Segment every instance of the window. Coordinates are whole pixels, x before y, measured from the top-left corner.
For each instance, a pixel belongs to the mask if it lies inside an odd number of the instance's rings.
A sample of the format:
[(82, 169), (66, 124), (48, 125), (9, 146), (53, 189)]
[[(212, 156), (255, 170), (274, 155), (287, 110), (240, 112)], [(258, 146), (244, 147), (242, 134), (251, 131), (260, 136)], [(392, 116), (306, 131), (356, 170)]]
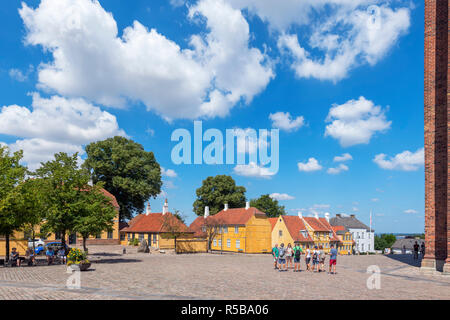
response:
[(121, 234), (120, 237), (120, 241), (124, 241), (125, 239), (125, 234)]
[(235, 233), (239, 233), (239, 227), (237, 226), (235, 226)]
[(360, 250), (364, 252), (364, 243), (361, 244), (361, 249), (363, 250)]
[(240, 248), (240, 240), (238, 239), (236, 239), (236, 248)]
[(127, 237), (129, 241), (131, 238), (131, 234), (129, 233), (127, 233)]
[(213, 246), (217, 246), (217, 241), (215, 238), (213, 241)]
[(132, 239), (135, 239), (135, 233), (132, 234)]
[(231, 240), (229, 239), (227, 239), (227, 248), (230, 248), (231, 246)]
[(108, 239), (112, 239), (113, 237), (113, 232), (112, 231), (108, 231), (107, 236)]
[(101, 233), (97, 234), (96, 235), (96, 239), (101, 239)]
[(157, 242), (157, 234), (153, 234), (153, 243), (156, 244)]
[(361, 237), (363, 240), (364, 238), (364, 232), (362, 232)]
[(228, 227), (224, 227), (224, 233), (228, 233)]
[(144, 240), (144, 234), (143, 233), (139, 233), (139, 241), (142, 242), (140, 241)]
[(222, 247), (222, 242), (220, 238), (218, 241), (218, 246), (221, 247)]
[(282, 230), (279, 230), (279, 237), (282, 237)]

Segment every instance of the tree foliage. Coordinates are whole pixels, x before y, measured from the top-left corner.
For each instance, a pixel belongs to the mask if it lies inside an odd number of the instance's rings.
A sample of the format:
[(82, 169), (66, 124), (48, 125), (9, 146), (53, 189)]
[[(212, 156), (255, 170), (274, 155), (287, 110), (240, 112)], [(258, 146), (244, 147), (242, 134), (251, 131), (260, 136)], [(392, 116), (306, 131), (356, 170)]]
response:
[(267, 194), (268, 195), (263, 195), (256, 199), (252, 199), (250, 202), (250, 206), (258, 209), (265, 213), (269, 217), (277, 217), (280, 215), (284, 215), (286, 214), (285, 207), (280, 205), (279, 206), (278, 200), (272, 198)]
[(138, 212), (143, 211), (145, 202), (151, 197), (156, 197), (161, 191), (162, 182), (161, 179), (161, 169), (154, 156), (153, 152), (149, 152), (145, 151), (142, 145), (123, 137), (116, 136), (116, 137), (92, 143), (86, 146), (87, 159), (84, 163), (84, 167), (88, 169), (92, 174), (93, 181), (96, 183), (100, 181), (104, 183), (104, 188), (115, 196), (120, 206), (120, 219), (122, 220), (131, 218), (134, 212)]
[(213, 177), (211, 176), (204, 180), (201, 187), (196, 190), (197, 198), (193, 204), (193, 211), (199, 216), (203, 216), (205, 206), (209, 206), (210, 214), (214, 215), (223, 209), (225, 203), (228, 203), (230, 208), (235, 208), (244, 207), (246, 199), (245, 195), (246, 189), (242, 186), (237, 186), (234, 180), (231, 176), (223, 175), (218, 175)]
[(383, 252), (385, 248), (390, 248), (395, 243), (396, 239), (395, 235), (391, 234), (383, 234), (379, 235), (375, 235), (374, 242), (375, 250), (383, 250)]

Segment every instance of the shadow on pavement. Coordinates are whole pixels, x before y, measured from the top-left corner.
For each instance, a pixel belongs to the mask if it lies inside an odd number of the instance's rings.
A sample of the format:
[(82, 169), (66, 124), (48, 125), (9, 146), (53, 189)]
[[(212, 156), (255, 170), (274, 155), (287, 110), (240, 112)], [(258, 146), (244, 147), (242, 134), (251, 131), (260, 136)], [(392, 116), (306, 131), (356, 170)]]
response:
[(413, 254), (386, 254), (385, 256), (391, 259), (410, 265), (410, 266), (419, 267), (421, 266), (421, 255), (419, 255), (419, 259), (415, 260), (414, 261)]

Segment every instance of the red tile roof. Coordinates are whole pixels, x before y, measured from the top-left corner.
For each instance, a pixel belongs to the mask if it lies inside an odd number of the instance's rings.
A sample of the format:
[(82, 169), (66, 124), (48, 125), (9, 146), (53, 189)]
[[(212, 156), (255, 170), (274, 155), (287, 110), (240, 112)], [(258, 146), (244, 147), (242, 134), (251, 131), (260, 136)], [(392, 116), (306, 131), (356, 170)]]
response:
[(249, 209), (241, 208), (232, 208), (227, 210), (223, 210), (217, 213), (214, 217), (220, 224), (227, 225), (245, 225), (248, 221), (254, 214), (259, 215), (266, 216), (265, 213), (254, 207), (250, 207)]
[(331, 231), (331, 228), (326, 227), (320, 220), (314, 217), (305, 217), (303, 218), (314, 231), (327, 232)]
[(105, 196), (110, 198), (113, 205), (118, 211), (119, 209), (120, 208), (118, 203), (116, 197), (105, 189), (101, 188), (103, 189), (100, 189), (100, 190)]
[(332, 232), (332, 236), (330, 240), (331, 241), (340, 241), (340, 240), (336, 234), (336, 233), (333, 229), (333, 228), (329, 223), (326, 218), (319, 218), (320, 222), (331, 232)]
[(268, 218), (268, 219), (271, 224), (272, 230), (273, 230), (279, 218), (277, 217), (271, 217), (273, 218)]
[(122, 229), (121, 231), (129, 232), (144, 233), (157, 233), (170, 232), (170, 226), (173, 226), (176, 231), (181, 232), (187, 232), (192, 233), (185, 224), (169, 212), (164, 215), (161, 213), (152, 213), (148, 215), (144, 214), (140, 214), (133, 218), (129, 223), (129, 227)]
[(206, 220), (210, 222), (212, 218), (213, 220), (212, 216), (209, 217), (205, 219), (203, 216), (199, 216), (193, 221), (189, 227), (190, 232), (194, 232), (194, 236), (203, 238), (208, 236), (207, 235), (206, 232), (203, 232), (202, 228), (205, 224)]
[(283, 215), (282, 218), (284, 221), (290, 234), (294, 241), (307, 242), (313, 242), (312, 238), (311, 238), (307, 232), (306, 232), (307, 236), (305, 238), (303, 235), (301, 231), (306, 231), (307, 231), (306, 227), (302, 219), (301, 219), (297, 216), (293, 216)]

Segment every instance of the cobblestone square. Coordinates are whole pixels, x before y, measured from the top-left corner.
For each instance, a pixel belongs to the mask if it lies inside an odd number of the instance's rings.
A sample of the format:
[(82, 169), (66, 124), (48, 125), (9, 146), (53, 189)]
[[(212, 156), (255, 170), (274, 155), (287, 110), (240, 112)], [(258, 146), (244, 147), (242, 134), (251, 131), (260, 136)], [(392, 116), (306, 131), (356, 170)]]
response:
[[(69, 275), (66, 266), (62, 265), (10, 268), (0, 268), (0, 299), (202, 299), (287, 299), (291, 300), (318, 299), (450, 299), (450, 277), (439, 275), (425, 275), (420, 273), (417, 263), (413, 262), (411, 255), (389, 257), (380, 255), (358, 256), (338, 256), (337, 275), (306, 272), (304, 262), (302, 258), (302, 273), (274, 271), (272, 257), (267, 255), (223, 254), (190, 254), (176, 255), (172, 253), (137, 253), (135, 248), (127, 246), (127, 254), (122, 254), (123, 246), (90, 246), (90, 251), (93, 262), (90, 270), (81, 273), (81, 289), (70, 289), (65, 286)], [(366, 268), (374, 264), (380, 268), (380, 289), (368, 289), (366, 284), (369, 275)]]

